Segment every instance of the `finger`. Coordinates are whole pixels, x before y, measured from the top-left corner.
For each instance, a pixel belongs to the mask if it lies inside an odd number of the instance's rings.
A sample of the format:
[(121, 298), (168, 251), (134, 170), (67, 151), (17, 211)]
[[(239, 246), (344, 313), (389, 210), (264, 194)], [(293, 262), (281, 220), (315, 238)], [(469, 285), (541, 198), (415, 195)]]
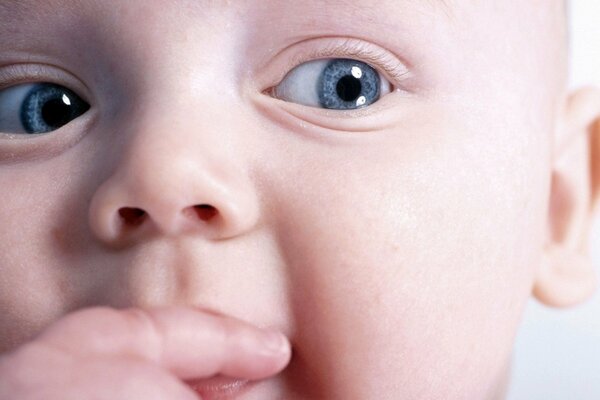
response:
[(249, 324), (229, 317), (212, 314), (190, 308), (176, 307), (149, 310), (135, 309), (119, 310), (103, 307), (98, 307), (72, 313), (51, 326), (39, 336), (38, 340), (54, 347), (78, 356), (99, 355), (119, 355), (137, 357), (156, 364), (167, 369), (181, 379), (191, 379), (209, 377), (217, 374), (246, 379), (262, 379), (280, 372), (288, 363), (291, 355), (290, 344), (282, 334), (257, 328)]
[(176, 399), (181, 400), (199, 400), (198, 395), (187, 385), (166, 370), (139, 358), (112, 356), (97, 357), (81, 360), (38, 341), (33, 341), (0, 358), (0, 399), (5, 400), (13, 399), (28, 400), (40, 399), (51, 400), (77, 400), (89, 398), (100, 400), (128, 400), (133, 399), (156, 400)]

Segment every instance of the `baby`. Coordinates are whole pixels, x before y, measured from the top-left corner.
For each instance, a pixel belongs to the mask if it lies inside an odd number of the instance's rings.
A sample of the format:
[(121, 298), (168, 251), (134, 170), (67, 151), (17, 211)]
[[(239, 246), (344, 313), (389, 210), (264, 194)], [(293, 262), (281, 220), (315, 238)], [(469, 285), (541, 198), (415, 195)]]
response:
[(505, 398), (514, 339), (527, 299), (533, 295), (544, 304), (560, 307), (582, 303), (595, 289), (593, 269), (585, 249), (593, 208), (600, 195), (600, 130), (593, 124), (600, 114), (600, 98), (592, 88), (566, 94), (566, 28), (564, 4), (561, 0), (440, 1), (101, 0), (0, 0), (0, 379), (0, 399), (147, 399), (341, 400), (356, 399), (496, 400)]

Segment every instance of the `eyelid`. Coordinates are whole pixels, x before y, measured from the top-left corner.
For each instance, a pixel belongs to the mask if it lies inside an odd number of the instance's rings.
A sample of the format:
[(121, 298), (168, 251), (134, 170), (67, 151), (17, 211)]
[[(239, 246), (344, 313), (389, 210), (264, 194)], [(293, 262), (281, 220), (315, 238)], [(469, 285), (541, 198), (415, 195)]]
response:
[(12, 64), (0, 64), (0, 91), (22, 84), (49, 83), (66, 87), (74, 92), (90, 105), (90, 110), (86, 113), (84, 118), (78, 118), (71, 122), (70, 127), (60, 135), (49, 133), (34, 135), (28, 135), (4, 133), (0, 134), (0, 165), (10, 165), (25, 162), (48, 159), (76, 145), (90, 130), (97, 120), (98, 111), (91, 101), (92, 97), (88, 86), (72, 74), (61, 68), (50, 64), (21, 62)]
[[(288, 130), (293, 130), (324, 139), (332, 138), (332, 134), (339, 133), (338, 139), (344, 137), (350, 132), (358, 133), (381, 131), (398, 124), (398, 119), (416, 103), (409, 100), (419, 93), (420, 79), (412, 64), (407, 60), (388, 50), (365, 39), (335, 36), (319, 36), (296, 41), (275, 51), (271, 50), (254, 68), (255, 72), (245, 86), (244, 91), (252, 100), (258, 110), (270, 119), (274, 120)], [(355, 59), (368, 64), (390, 82), (393, 91), (370, 106), (351, 110), (333, 110), (310, 107), (276, 99), (272, 94), (273, 89), (282, 83), (289, 73), (303, 63), (332, 58), (340, 58)], [(407, 107), (397, 107), (400, 103)]]
[(21, 84), (40, 83), (50, 83), (64, 86), (73, 91), (90, 105), (92, 105), (91, 101), (90, 90), (84, 83), (76, 78), (71, 74), (60, 68), (51, 65), (34, 63), (35, 64), (20, 63), (6, 66), (0, 66), (0, 90)]
[[(340, 56), (348, 58), (357, 58), (375, 67), (380, 67), (389, 75), (391, 79), (397, 82), (402, 80), (409, 72), (405, 65), (392, 55), (384, 50), (365, 42), (349, 39), (339, 43), (331, 43), (328, 47), (316, 49), (306, 55), (311, 59), (319, 59)], [(303, 63), (302, 56), (299, 56), (298, 64)]]
[[(321, 59), (340, 57), (355, 59), (366, 63), (377, 69), (387, 79), (391, 82), (394, 87), (400, 87), (404, 88), (403, 82), (411, 77), (411, 70), (408, 64), (403, 60), (391, 52), (369, 42), (363, 40), (352, 38), (345, 38), (327, 37), (329, 38), (309, 39), (294, 45), (299, 49), (293, 50), (295, 54), (290, 57), (286, 65), (282, 74), (278, 79), (275, 85), (280, 83), (287, 74), (296, 67), (306, 62)], [(290, 48), (288, 47), (277, 54), (276, 57), (285, 52)], [(321, 44), (322, 40), (326, 42), (325, 45)]]

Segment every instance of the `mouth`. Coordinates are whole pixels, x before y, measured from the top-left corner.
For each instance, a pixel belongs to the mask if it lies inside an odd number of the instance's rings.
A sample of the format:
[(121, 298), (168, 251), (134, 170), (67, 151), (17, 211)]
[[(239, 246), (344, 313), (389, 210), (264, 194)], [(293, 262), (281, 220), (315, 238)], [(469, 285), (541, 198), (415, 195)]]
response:
[(256, 384), (256, 382), (225, 377), (226, 376), (217, 376), (212, 378), (186, 382), (188, 386), (192, 388), (203, 400), (233, 400), (238, 398)]

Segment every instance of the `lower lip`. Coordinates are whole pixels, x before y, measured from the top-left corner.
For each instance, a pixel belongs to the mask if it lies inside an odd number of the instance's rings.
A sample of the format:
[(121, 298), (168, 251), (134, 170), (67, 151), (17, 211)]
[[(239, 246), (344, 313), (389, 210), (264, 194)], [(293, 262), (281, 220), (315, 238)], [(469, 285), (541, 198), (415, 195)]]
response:
[(239, 380), (222, 376), (218, 376), (213, 378), (194, 381), (186, 382), (194, 391), (200, 395), (203, 400), (232, 400), (236, 398), (249, 390), (255, 383), (247, 380)]

